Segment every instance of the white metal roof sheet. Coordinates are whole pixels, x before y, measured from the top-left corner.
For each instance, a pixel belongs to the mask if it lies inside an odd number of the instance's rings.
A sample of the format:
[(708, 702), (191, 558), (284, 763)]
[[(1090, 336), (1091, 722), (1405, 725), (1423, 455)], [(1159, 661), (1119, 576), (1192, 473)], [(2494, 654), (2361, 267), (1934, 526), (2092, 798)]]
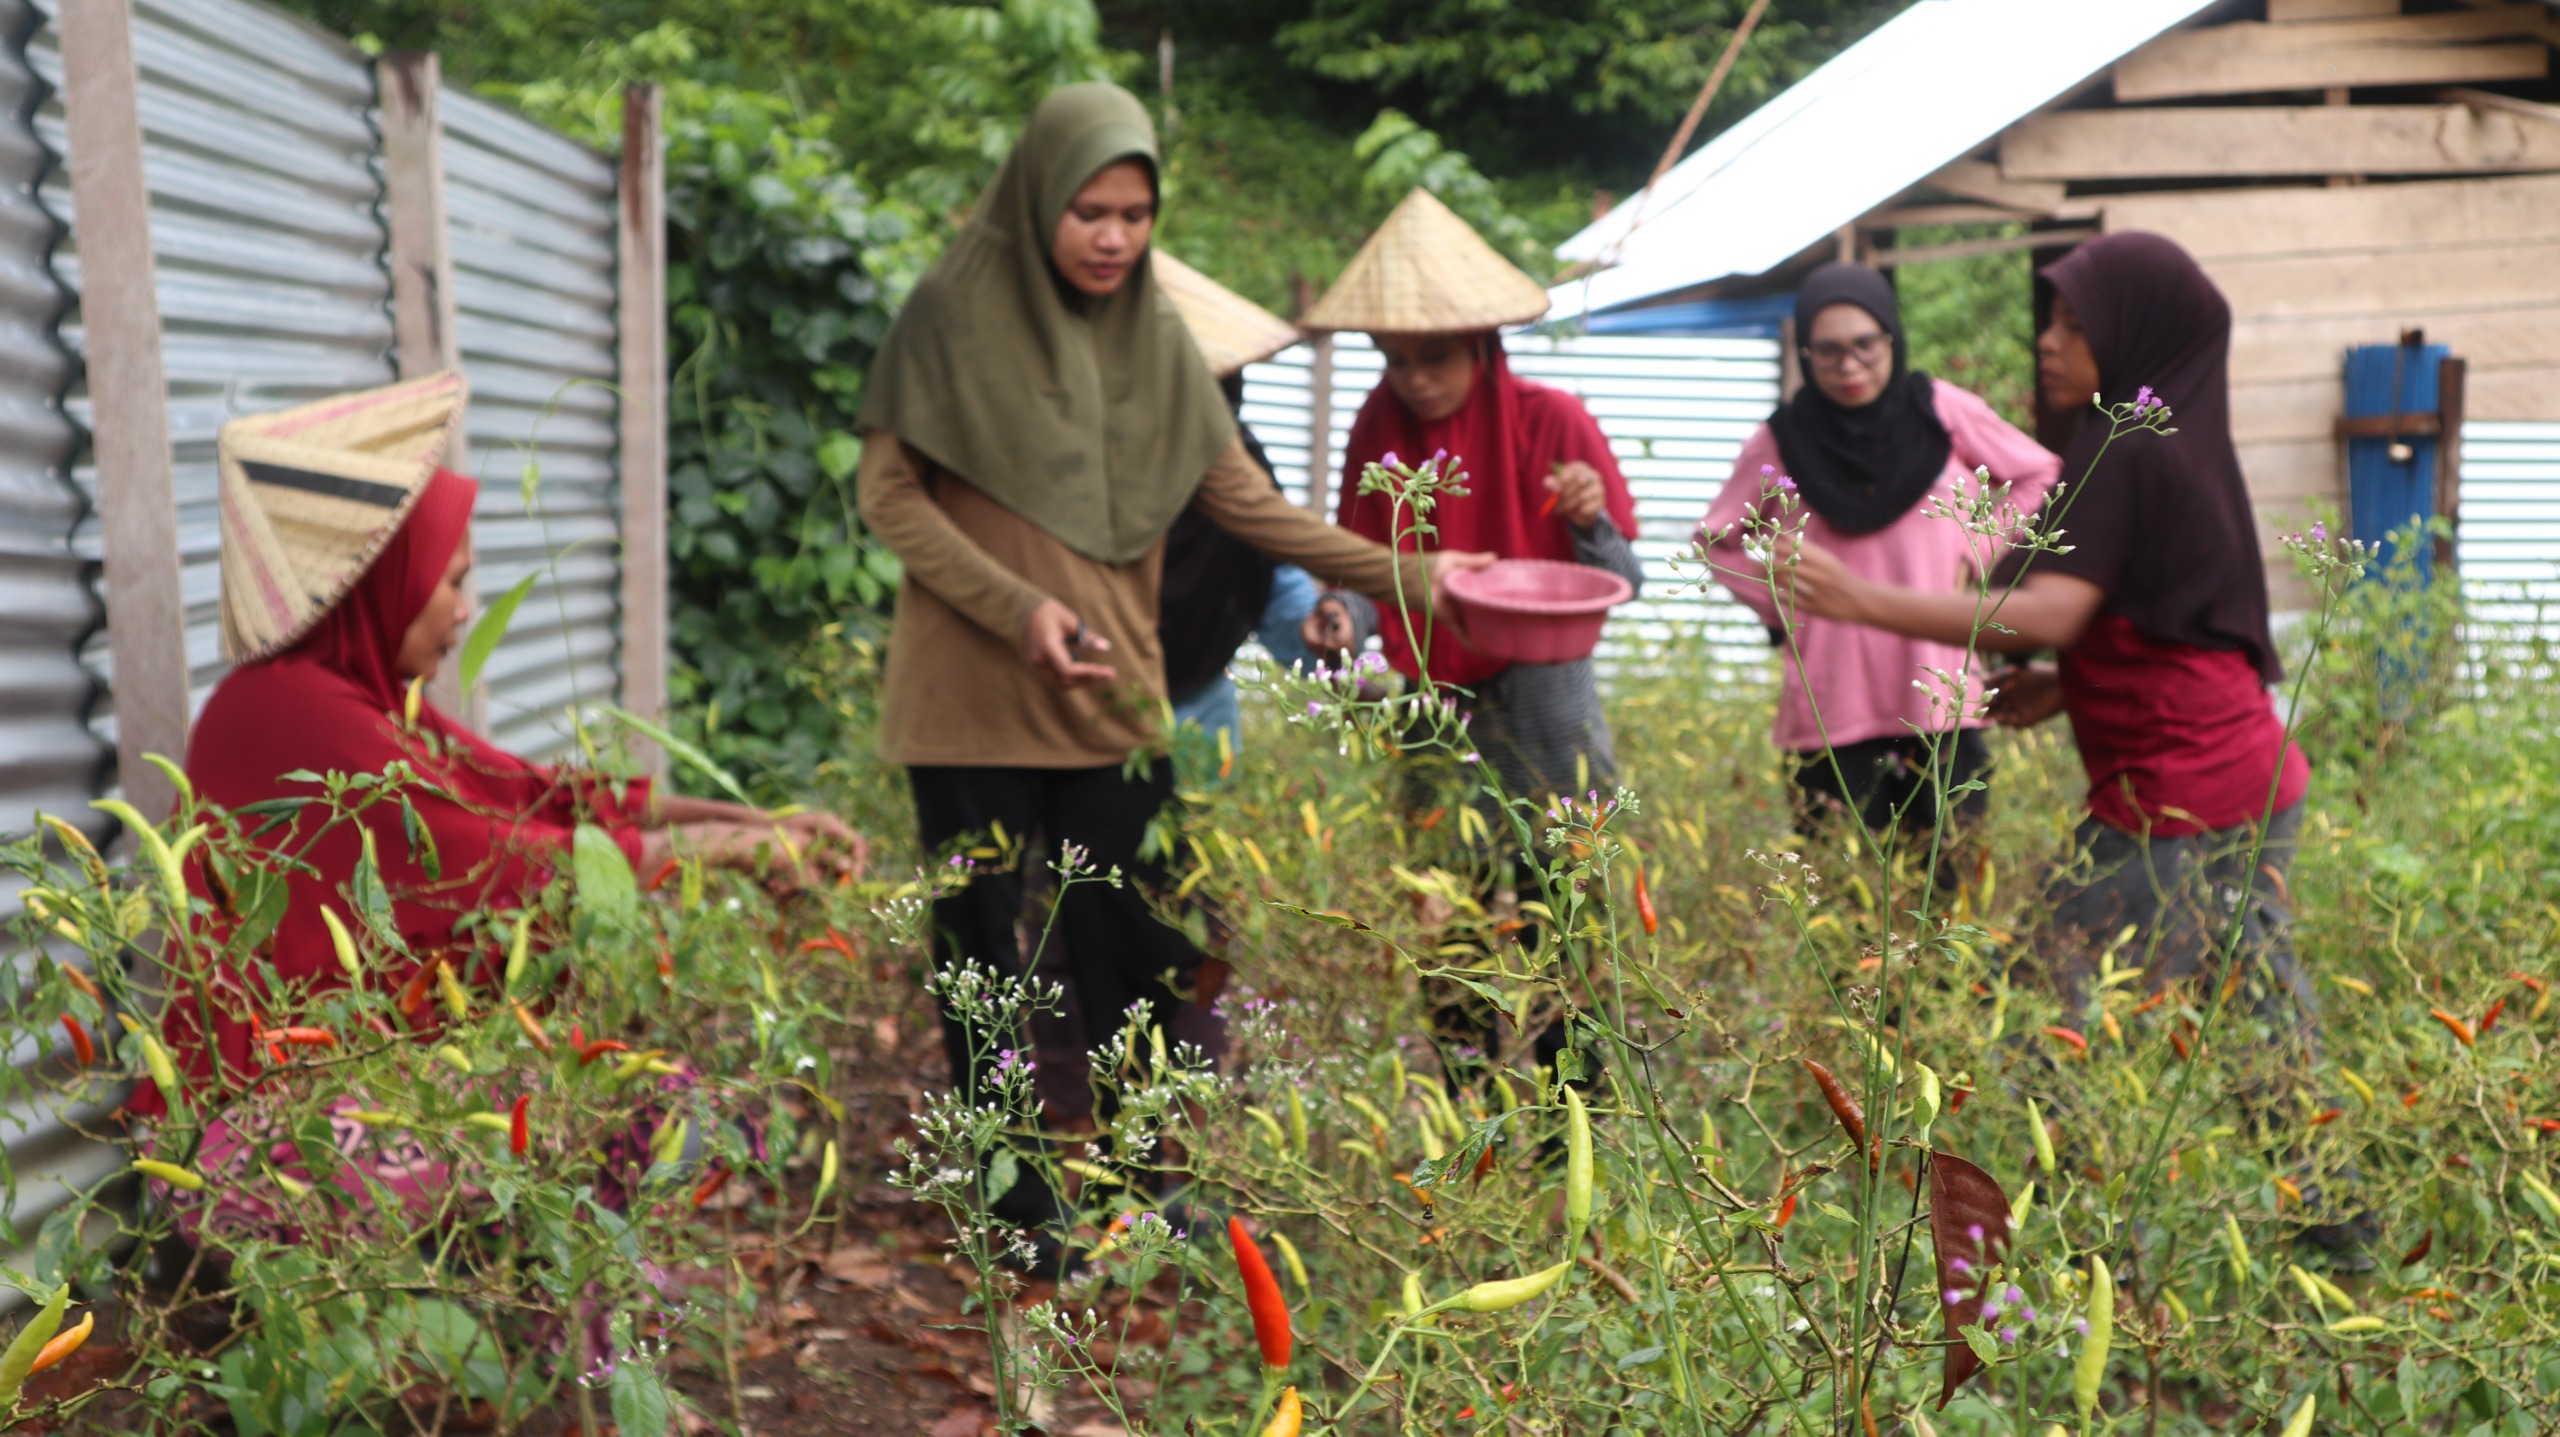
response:
[(2065, 94), (2134, 49), (2207, 8), (2214, 0), (1921, 0), (1675, 166), (1641, 207), (1631, 199), (1560, 246), (1559, 255), (1574, 262), (1614, 258), (1613, 266), (1554, 289), (1550, 320), (1620, 306), (1711, 280), (1765, 272), (1991, 139), (2009, 125)]

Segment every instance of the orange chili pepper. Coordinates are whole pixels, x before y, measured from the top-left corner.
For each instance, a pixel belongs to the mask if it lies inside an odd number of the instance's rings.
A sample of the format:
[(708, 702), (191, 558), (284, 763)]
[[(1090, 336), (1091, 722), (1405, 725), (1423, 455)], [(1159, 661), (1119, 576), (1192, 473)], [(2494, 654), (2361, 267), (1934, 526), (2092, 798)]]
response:
[(2523, 983), (2531, 990), (2537, 993), (2543, 992), (2546, 986), (2543, 980), (2519, 971), (2512, 971), (2507, 975), (2510, 979)]
[(1655, 935), (1659, 925), (1658, 915), (1650, 895), (1643, 866), (1640, 862), (1636, 867), (1634, 893), (1638, 915), (1645, 933), (1649, 936)]
[(2333, 1107), (2314, 1115), (2309, 1121), (2309, 1125), (2315, 1127), (2323, 1126), (2335, 1121), (2343, 1116), (2343, 1109)]
[(610, 1053), (626, 1053), (631, 1051), (630, 1045), (622, 1041), (610, 1039), (600, 1039), (580, 1047), (578, 1055), (581, 1066), (590, 1065), (599, 1058)]
[(2502, 996), (2491, 1005), (2474, 1029), (2475, 1036), (2485, 1036), (2497, 1022), (2507, 1002), (2506, 997)]
[(2560, 1133), (2560, 1118), (2543, 1117), (2526, 1120), (2526, 1125), (2535, 1128), (2544, 1133)]
[(2413, 1086), (2405, 1092), (2402, 1101), (2404, 1108), (2413, 1108), (2419, 1100), (2420, 1090)]
[(2440, 1008), (2430, 1009), (2430, 1015), (2446, 1027), (2465, 1048), (2475, 1046), (2476, 1035), (2471, 1026), (2463, 1020)]
[(681, 865), (680, 860), (668, 859), (644, 885), (644, 890), (651, 893), (659, 891), (680, 871)]
[(547, 1054), (553, 1052), (555, 1044), (537, 1018), (521, 1003), (515, 1003), (510, 1005), (515, 1020), (528, 1039), (538, 1051)]
[(515, 1101), (510, 1117), (509, 1138), (510, 1153), (520, 1159), (526, 1154), (529, 1144), (529, 1126), (528, 1117), (529, 1095), (520, 1094)]
[(2459, 1170), (2468, 1171), (2472, 1169), (2474, 1164), (2467, 1154), (2458, 1152), (2449, 1155), (2446, 1159), (2447, 1164)]
[(325, 1029), (303, 1026), (290, 1026), (285, 1028), (265, 1030), (258, 1035), (260, 1042), (305, 1047), (334, 1047), (338, 1045), (337, 1037)]
[(94, 1042), (78, 1019), (66, 1013), (58, 1019), (69, 1035), (77, 1061), (83, 1067), (93, 1066), (97, 1053)]
[(2183, 1062), (2190, 1058), (2190, 1047), (2182, 1030), (2173, 1030), (2169, 1036), (2170, 1044), (2179, 1060)]
[(434, 978), (435, 964), (422, 964), (414, 975), (403, 986), (396, 1000), (396, 1006), (404, 1017), (413, 1017), (426, 1001), (429, 987)]
[(57, 1335), (42, 1346), (33, 1359), (27, 1371), (29, 1377), (44, 1372), (61, 1363), (85, 1344), (95, 1327), (95, 1313), (94, 1309), (84, 1313), (79, 1324)]
[(1495, 1161), (1492, 1147), (1489, 1142), (1472, 1169), (1471, 1181), (1479, 1182), (1494, 1169)]
[(1791, 1219), (1797, 1205), (1798, 1195), (1790, 1191), (1783, 1199), (1774, 1226), (1779, 1229), (1783, 1229)]
[(2282, 1197), (2290, 1199), (2297, 1204), (2304, 1200), (2301, 1191), (2297, 1185), (2282, 1177), (2275, 1177), (2272, 1182)]
[(671, 951), (662, 939), (656, 963), (657, 972), (662, 979), (672, 980), (674, 973)]
[(1293, 1341), (1290, 1316), (1282, 1291), (1259, 1249), (1238, 1218), (1230, 1216), (1227, 1232), (1265, 1368), (1277, 1371), (1288, 1367), (1291, 1358)]
[(2047, 1035), (2065, 1043), (2071, 1047), (2078, 1053), (2084, 1055), (2088, 1052), (2089, 1045), (2085, 1035), (2067, 1026), (2046, 1026), (2042, 1031)]
[(1446, 811), (1445, 807), (1437, 807), (1418, 820), (1416, 825), (1420, 830), (1428, 831), (1435, 828), (1444, 818)]
[(2169, 997), (2172, 988), (2164, 986), (2132, 1009), (2131, 1013), (2138, 1016), (2149, 1011), (2163, 1003)]
[(1823, 1096), (1857, 1151), (1868, 1153), (1872, 1172), (1879, 1157), (1870, 1138), (1865, 1115), (1861, 1106), (1828, 1067), (1810, 1059), (1803, 1059), (1802, 1064), (1815, 1081)]
[(105, 1002), (102, 992), (93, 979), (86, 973), (66, 963), (56, 963), (67, 984), (103, 1007)]
[(2455, 1314), (2443, 1306), (2430, 1306), (2427, 1310), (2430, 1316), (2434, 1317), (2438, 1320), (2449, 1322), (2455, 1320)]
[(709, 1174), (691, 1195), (691, 1206), (698, 1210), (726, 1186), (731, 1175), (723, 1162), (716, 1161), (712, 1164)]

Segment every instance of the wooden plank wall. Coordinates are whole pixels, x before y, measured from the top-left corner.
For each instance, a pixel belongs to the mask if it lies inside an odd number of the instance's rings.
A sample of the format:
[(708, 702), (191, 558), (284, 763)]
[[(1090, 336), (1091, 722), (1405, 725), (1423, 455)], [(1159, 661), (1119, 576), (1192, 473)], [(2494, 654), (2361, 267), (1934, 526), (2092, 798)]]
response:
[[(2112, 197), (2104, 202), (2106, 231), (2147, 230), (2172, 236), (2197, 256), (2233, 304), (2232, 405), (2235, 434), (2261, 518), (2262, 538), (2299, 525), (2314, 496), (2343, 504), (2342, 470), (2332, 424), (2343, 410), (2342, 353), (2349, 345), (2393, 341), (2404, 328), (2419, 328), (2470, 362), (2469, 415), (2483, 421), (2560, 421), (2560, 175), (2324, 187), (2277, 187)], [(2295, 602), (2270, 547), (2280, 608)]]

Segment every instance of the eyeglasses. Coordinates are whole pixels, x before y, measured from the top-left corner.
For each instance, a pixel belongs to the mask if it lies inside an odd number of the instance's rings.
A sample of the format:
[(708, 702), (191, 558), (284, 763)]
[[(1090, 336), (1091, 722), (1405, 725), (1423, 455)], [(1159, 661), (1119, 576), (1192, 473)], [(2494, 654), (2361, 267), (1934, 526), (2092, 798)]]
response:
[(1889, 352), (1892, 341), (1887, 333), (1877, 330), (1849, 342), (1823, 341), (1805, 347), (1803, 351), (1819, 368), (1840, 369), (1853, 355), (1861, 365), (1872, 366)]

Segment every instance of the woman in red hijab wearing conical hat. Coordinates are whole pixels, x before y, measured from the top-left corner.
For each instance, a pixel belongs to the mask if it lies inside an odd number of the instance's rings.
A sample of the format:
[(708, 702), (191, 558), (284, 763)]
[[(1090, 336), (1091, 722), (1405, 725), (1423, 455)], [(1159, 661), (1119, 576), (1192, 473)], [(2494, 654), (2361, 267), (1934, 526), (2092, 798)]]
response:
[[(645, 779), (618, 781), (532, 763), (501, 750), (417, 696), (458, 644), (468, 619), (469, 525), (478, 485), (439, 464), (465, 398), (460, 376), (440, 375), (226, 424), (220, 443), (224, 650), (237, 666), (218, 684), (191, 732), (185, 773), (201, 800), (232, 815), (271, 800), (320, 798), (327, 788), (307, 775), (376, 775), (403, 763), (414, 776), (397, 803), (381, 803), (335, 824), (324, 802), (251, 837), (286, 875), (287, 906), (253, 964), (229, 967), (216, 956), (233, 918), (213, 918), (212, 941), (175, 946), (164, 1032), (185, 1083), (239, 1085), (259, 1070), (254, 1034), (319, 993), (346, 984), (322, 908), (351, 921), (350, 887), (368, 850), (377, 864), (407, 956), (383, 953), (367, 980), (386, 989), (425, 991), (414, 979), (441, 960), (465, 978), (490, 976), (498, 948), (488, 916), (527, 906), (562, 866), (580, 824), (601, 826), (644, 873), (678, 852), (722, 865), (764, 867), (785, 884), (810, 875), (790, 853), (847, 868), (861, 861), (861, 842), (829, 816), (779, 821), (752, 808), (671, 796)], [(238, 895), (214, 892), (205, 862), (190, 863), (188, 881), (212, 913), (230, 914)], [(166, 1113), (165, 1096), (145, 1082), (128, 1106), (145, 1119)], [(431, 1028), (433, 1004), (417, 1003), (411, 1021)], [(207, 1133), (206, 1162), (218, 1161), (216, 1135)]]

